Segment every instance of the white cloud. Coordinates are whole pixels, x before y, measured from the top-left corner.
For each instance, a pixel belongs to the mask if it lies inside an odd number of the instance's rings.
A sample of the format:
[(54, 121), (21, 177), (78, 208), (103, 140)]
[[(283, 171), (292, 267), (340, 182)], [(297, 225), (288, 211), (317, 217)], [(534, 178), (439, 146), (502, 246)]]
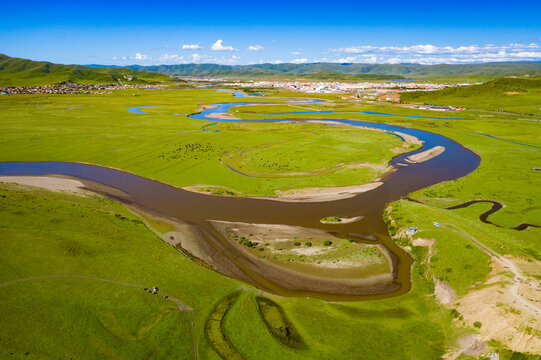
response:
[(453, 47), (451, 46), (438, 46), (427, 44), (402, 47), (390, 46), (353, 46), (334, 49), (329, 49), (330, 53), (350, 55), (345, 58), (334, 60), (337, 62), (342, 62), (346, 59), (350, 62), (381, 63), (415, 63), (426, 64), (449, 63), (469, 63), (514, 61), (518, 60), (533, 61), (541, 59), (541, 44), (529, 43), (531, 44), (479, 45), (473, 45)]
[(183, 44), (182, 47), (183, 50), (200, 50), (203, 48), (198, 44)]
[(123, 56), (122, 55), (121, 60), (126, 61), (128, 59), (127, 56)]
[(229, 57), (221, 56), (223, 57), (214, 57), (202, 54), (201, 54), (196, 53), (191, 55), (190, 62), (195, 63), (209, 63), (227, 65), (234, 65), (238, 64), (241, 58), (241, 57), (234, 55), (233, 55)]
[(342, 63), (350, 63), (355, 61), (356, 59), (356, 57), (349, 56), (349, 57), (342, 58), (337, 60), (337, 62)]
[(298, 51), (295, 51), (290, 53), (293, 55), (299, 55), (302, 53)]
[(183, 61), (185, 57), (177, 54), (166, 54), (168, 53), (164, 54), (159, 57), (159, 61), (165, 62), (170, 61)]
[(223, 40), (219, 39), (221, 40), (217, 40), (211, 47), (211, 50), (216, 51), (239, 51), (231, 46), (223, 46)]
[(111, 59), (115, 60), (118, 60), (118, 58), (116, 56)]
[(205, 61), (205, 59), (210, 58), (209, 56), (203, 55), (199, 55), (198, 53), (194, 53), (191, 57), (192, 62), (197, 63)]
[(139, 53), (138, 51), (135, 56), (135, 59), (138, 60), (150, 60), (150, 59), (147, 55)]
[(264, 49), (264, 47), (260, 45), (251, 45), (253, 46), (249, 46), (248, 49), (250, 51), (260, 51)]
[(291, 63), (295, 63), (298, 64), (303, 63), (307, 63), (308, 61), (308, 59), (306, 58), (298, 58), (300, 59), (295, 59), (291, 61)]

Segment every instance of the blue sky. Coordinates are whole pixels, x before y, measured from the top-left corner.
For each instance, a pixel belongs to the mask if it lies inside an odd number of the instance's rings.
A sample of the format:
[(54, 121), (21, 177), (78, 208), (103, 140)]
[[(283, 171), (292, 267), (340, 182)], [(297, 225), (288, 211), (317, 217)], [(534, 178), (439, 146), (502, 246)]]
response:
[(154, 4), (149, 1), (122, 2), (118, 1), (6, 1), (2, 6), (2, 20), (0, 24), (0, 52), (12, 56), (62, 63), (127, 65), (132, 64), (218, 63), (225, 64), (245, 64), (267, 62), (294, 62), (425, 63), (463, 63), (497, 61), (541, 60), (541, 0), (489, 1), (360, 1), (240, 1), (164, 1)]

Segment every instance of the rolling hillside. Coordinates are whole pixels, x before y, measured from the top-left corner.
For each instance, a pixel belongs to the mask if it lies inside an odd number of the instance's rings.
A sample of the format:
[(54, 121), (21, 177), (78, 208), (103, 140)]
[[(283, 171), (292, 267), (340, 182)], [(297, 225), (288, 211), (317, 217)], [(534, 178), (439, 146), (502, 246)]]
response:
[(68, 82), (82, 84), (116, 83), (118, 82), (135, 84), (136, 83), (159, 82), (172, 80), (169, 76), (161, 74), (147, 72), (143, 72), (126, 68), (97, 68), (78, 65), (70, 65), (54, 64), (49, 62), (26, 60), (28, 59), (15, 58), (0, 54), (0, 87), (30, 86), (37, 85), (51, 85), (63, 82)]
[(449, 105), (460, 106), (475, 109), (480, 109), (496, 111), (507, 111), (526, 114), (537, 115), (541, 115), (541, 80), (535, 79), (513, 78), (499, 78), (483, 84), (448, 88), (441, 90), (428, 92), (424, 91), (405, 93), (401, 96), (401, 101), (407, 103), (421, 103), (437, 105)]
[(367, 74), (378, 75), (389, 75), (395, 78), (405, 77), (410, 78), (428, 78), (450, 76), (492, 76), (533, 75), (541, 75), (541, 62), (508, 62), (506, 63), (462, 64), (444, 64), (432, 65), (410, 64), (362, 64), (346, 63), (342, 64), (332, 63), (320, 63), (298, 64), (287, 63), (281, 64), (261, 64), (232, 66), (213, 64), (186, 64), (150, 66), (132, 65), (127, 67), (136, 70), (154, 72), (175, 76), (206, 75), (256, 76), (261, 77), (265, 75), (280, 74), (295, 74), (299, 75), (306, 74), (331, 73), (353, 75)]

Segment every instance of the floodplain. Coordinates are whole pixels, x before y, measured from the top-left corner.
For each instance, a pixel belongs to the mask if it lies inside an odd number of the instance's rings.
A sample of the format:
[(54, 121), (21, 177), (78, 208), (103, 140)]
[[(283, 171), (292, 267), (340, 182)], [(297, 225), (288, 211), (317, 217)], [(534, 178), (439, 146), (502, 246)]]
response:
[[(393, 170), (389, 163), (394, 156), (420, 149), (419, 143), (405, 142), (398, 135), (351, 126), (325, 123), (329, 118), (386, 123), (432, 132), (455, 140), (481, 157), (479, 167), (464, 177), (415, 191), (406, 198), (388, 204), (381, 217), (392, 239), (413, 260), (410, 274), (411, 290), (398, 296), (373, 301), (328, 301), (305, 297), (280, 296), (206, 268), (178, 251), (193, 239), (182, 238), (176, 242), (183, 225), (170, 218), (144, 213), (138, 209), (88, 191), (81, 193), (53, 192), (23, 185), (1, 184), (1, 251), (6, 255), (2, 263), (2, 355), (23, 358), (27, 352), (40, 358), (88, 356), (90, 350), (97, 357), (353, 358), (363, 353), (363, 358), (476, 358), (479, 351), (499, 350), (502, 354), (523, 353), (533, 359), (541, 350), (538, 303), (540, 265), (539, 228), (511, 229), (521, 223), (540, 224), (539, 122), (534, 116), (467, 109), (456, 113), (437, 113), (388, 104), (358, 104), (333, 95), (318, 96), (328, 102), (304, 105), (260, 105), (266, 102), (289, 102), (292, 93), (273, 93), (272, 95), (248, 99), (255, 104), (251, 106), (232, 107), (229, 113), (246, 122), (219, 122), (214, 123), (188, 117), (202, 110), (203, 105), (237, 101), (231, 94), (212, 90), (119, 90), (99, 95), (11, 95), (0, 98), (1, 114), (0, 161), (68, 161), (108, 166), (188, 190), (214, 194), (205, 196), (271, 197), (304, 188), (333, 188), (369, 184)], [(356, 224), (320, 224), (320, 218), (337, 215), (347, 218), (346, 214), (326, 213), (316, 219), (319, 224), (332, 228), (338, 234), (295, 236), (295, 230), (274, 237), (271, 224), (228, 226), (222, 228), (230, 243), (244, 253), (298, 269), (313, 266), (325, 277), (344, 277), (340, 271), (371, 276), (391, 271), (388, 260), (376, 246), (352, 243), (340, 231)], [(500, 227), (482, 222), (478, 216), (490, 207), (482, 203), (450, 211), (448, 208), (474, 199), (490, 199), (506, 205), (489, 217)], [(474, 307), (494, 288), (503, 294), (483, 309)], [(69, 329), (75, 336), (70, 345), (54, 340), (61, 338), (58, 329)], [(311, 119), (318, 122), (247, 122), (256, 119)], [(27, 333), (24, 329), (47, 328), (44, 336), (12, 336)], [(125, 109), (138, 106), (166, 105), (146, 108), (146, 114), (136, 114)], [(336, 264), (350, 260), (363, 268), (339, 268)], [(152, 294), (141, 288), (158, 286), (163, 294)], [(304, 112), (301, 114), (261, 115), (265, 113)], [(405, 232), (414, 225), (418, 230), (413, 235)], [(278, 330), (292, 328), (286, 336)]]

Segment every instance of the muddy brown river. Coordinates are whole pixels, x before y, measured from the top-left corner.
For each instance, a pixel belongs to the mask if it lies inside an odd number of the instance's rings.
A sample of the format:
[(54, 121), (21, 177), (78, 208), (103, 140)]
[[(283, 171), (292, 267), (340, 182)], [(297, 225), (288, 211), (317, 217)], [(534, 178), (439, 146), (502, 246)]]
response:
[[(0, 175), (37, 175), (54, 174), (70, 176), (102, 184), (125, 193), (126, 197), (120, 198), (112, 192), (101, 189), (102, 193), (145, 210), (180, 220), (190, 225), (200, 244), (199, 248), (211, 261), (203, 261), (185, 248), (194, 260), (219, 272), (253, 285), (264, 291), (285, 296), (304, 296), (339, 301), (364, 300), (396, 296), (406, 293), (411, 287), (410, 273), (412, 258), (392, 241), (382, 215), (387, 204), (406, 197), (412, 192), (438, 183), (463, 177), (479, 167), (480, 158), (474, 153), (453, 140), (437, 134), (421, 130), (380, 123), (352, 120), (332, 120), (341, 124), (374, 128), (392, 132), (398, 132), (416, 137), (425, 143), (422, 149), (392, 158), (391, 164), (396, 170), (386, 176), (382, 185), (372, 190), (339, 200), (316, 202), (288, 202), (256, 198), (207, 195), (183, 190), (160, 182), (123, 171), (94, 165), (68, 162), (0, 162)], [(279, 224), (319, 229), (360, 243), (383, 244), (392, 263), (392, 280), (379, 283), (370, 282), (323, 279), (295, 274), (288, 270), (266, 264), (264, 260), (257, 261), (249, 257), (226, 239), (210, 224), (209, 220), (262, 224)], [(443, 146), (446, 150), (441, 154), (423, 163), (409, 163), (403, 160), (410, 155), (435, 147)], [(348, 218), (362, 216), (363, 220), (345, 224), (322, 224), (319, 220), (330, 215)], [(208, 112), (227, 112), (230, 107), (245, 103), (220, 104)], [(231, 122), (240, 120), (222, 120), (207, 118), (205, 111), (192, 117), (203, 120)], [(272, 119), (273, 123), (292, 119)]]

